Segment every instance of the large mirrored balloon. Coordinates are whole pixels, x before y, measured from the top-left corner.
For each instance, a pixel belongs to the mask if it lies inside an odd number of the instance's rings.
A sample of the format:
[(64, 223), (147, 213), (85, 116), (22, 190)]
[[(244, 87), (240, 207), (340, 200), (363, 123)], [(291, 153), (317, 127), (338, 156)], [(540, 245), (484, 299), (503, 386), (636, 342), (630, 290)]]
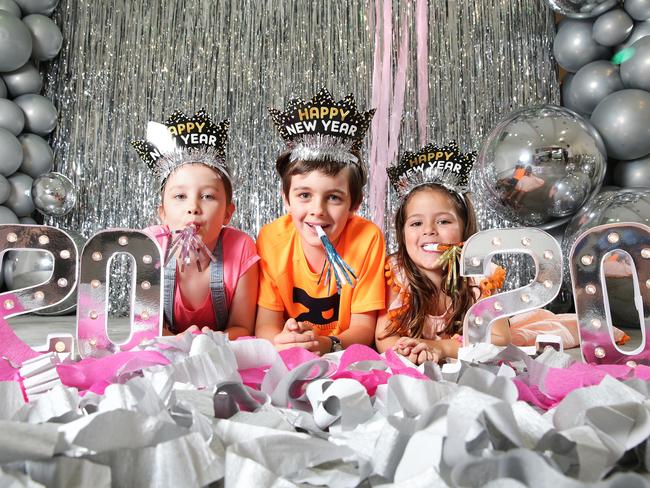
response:
[(47, 142), (42, 138), (34, 134), (27, 133), (18, 136), (23, 148), (23, 161), (19, 169), (22, 172), (34, 178), (36, 178), (52, 170), (53, 161), (53, 151)]
[(61, 31), (55, 23), (49, 18), (40, 14), (32, 14), (26, 16), (22, 19), (25, 24), (31, 33), (33, 46), (32, 56), (39, 61), (50, 60), (57, 56), (61, 48), (63, 39)]
[(582, 67), (573, 77), (570, 84), (565, 93), (566, 106), (570, 108), (575, 107), (580, 114), (591, 114), (600, 101), (613, 92), (623, 89), (623, 84), (619, 72), (619, 67), (608, 61), (599, 60), (590, 63)]
[(38, 135), (47, 135), (56, 127), (58, 115), (57, 110), (49, 99), (43, 96), (34, 94), (25, 94), (14, 99), (14, 101), (23, 111), (25, 115), (25, 130)]
[(17, 104), (7, 99), (0, 99), (0, 127), (7, 130), (16, 136), (23, 131), (25, 120), (23, 112)]
[(611, 53), (611, 49), (605, 46), (598, 44), (593, 38), (592, 32), (593, 28), (593, 22), (588, 20), (581, 20), (565, 19), (560, 24), (553, 45), (553, 53), (559, 65), (566, 70), (570, 72), (576, 72), (583, 66), (593, 61), (601, 59), (608, 59)]
[(71, 211), (75, 204), (76, 200), (76, 190), (72, 182), (65, 176), (56, 172), (51, 172), (36, 178), (33, 183), (32, 190), (32, 194), (36, 208), (41, 213), (48, 216), (54, 216), (59, 217), (65, 215)]
[(650, 95), (647, 91), (636, 89), (625, 89), (609, 95), (598, 104), (592, 113), (591, 122), (596, 128), (605, 142), (608, 156), (622, 160), (631, 160), (640, 158), (650, 154)]
[(21, 95), (30, 93), (37, 94), (39, 93), (42, 87), (42, 79), (38, 70), (30, 61), (16, 70), (2, 74), (2, 78), (7, 88), (8, 93), (12, 97), (17, 97)]
[[(574, 216), (567, 227), (563, 248), (564, 255), (568, 256), (572, 246), (579, 236), (587, 230), (599, 225), (622, 222), (635, 222), (650, 225), (650, 189), (620, 189), (602, 192), (594, 197), (589, 203)], [(607, 279), (607, 287), (613, 324), (619, 326), (639, 326), (638, 315), (632, 303), (633, 297), (632, 278), (629, 265), (617, 255), (613, 255), (611, 260), (605, 262), (604, 273)]]
[(613, 178), (615, 183), (620, 186), (626, 188), (650, 188), (650, 156), (631, 161), (621, 161), (617, 163), (614, 169), (614, 174)]
[(20, 19), (5, 11), (0, 11), (0, 72), (12, 71), (26, 63), (30, 56), (32, 51), (32, 37), (27, 27)]
[(20, 6), (21, 10), (26, 14), (38, 14), (51, 15), (55, 9), (59, 2), (59, 0), (15, 0)]
[(31, 190), (33, 179), (29, 176), (20, 172), (16, 172), (8, 178), (11, 189), (10, 194), (5, 203), (5, 205), (9, 208), (19, 217), (25, 217), (30, 215), (35, 209), (33, 200), (32, 199)]
[(615, 9), (607, 12), (596, 19), (593, 26), (593, 36), (595, 41), (604, 46), (615, 46), (625, 41), (631, 33), (634, 25), (634, 22), (626, 12), (620, 9)]
[(650, 19), (650, 0), (625, 0), (623, 7), (632, 18), (639, 21)]
[(603, 144), (599, 135), (586, 120), (566, 108), (547, 105), (546, 106), (527, 108), (513, 113), (500, 122), (487, 138), (479, 154), (474, 177), (481, 188), (482, 195), (506, 218), (527, 226), (547, 225), (561, 216), (573, 215), (599, 189), (604, 177), (606, 161)]
[(13, 174), (21, 165), (23, 158), (23, 150), (19, 140), (10, 132), (6, 129), (0, 128), (0, 174), (6, 176)]
[(617, 0), (548, 0), (548, 4), (557, 12), (569, 18), (580, 19), (592, 18), (602, 14), (614, 7), (618, 3)]

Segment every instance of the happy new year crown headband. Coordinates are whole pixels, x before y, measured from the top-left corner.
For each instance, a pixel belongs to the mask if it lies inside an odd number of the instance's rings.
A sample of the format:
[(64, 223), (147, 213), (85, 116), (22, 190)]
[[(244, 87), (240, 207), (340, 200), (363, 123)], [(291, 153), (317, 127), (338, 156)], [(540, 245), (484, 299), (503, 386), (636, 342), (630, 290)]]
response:
[(307, 161), (338, 161), (350, 164), (361, 164), (353, 153), (359, 149), (375, 112), (374, 109), (364, 112), (358, 112), (354, 98), (351, 94), (336, 103), (328, 89), (322, 88), (311, 100), (292, 99), (283, 112), (273, 108), (268, 109), (277, 130), (291, 152), (290, 161), (302, 160)]
[(160, 181), (162, 186), (171, 173), (177, 168), (185, 164), (194, 163), (201, 163), (219, 171), (223, 175), (231, 181), (231, 173), (226, 162), (226, 146), (230, 124), (227, 118), (216, 125), (204, 110), (200, 110), (190, 117), (178, 110), (170, 115), (164, 124), (149, 121), (145, 140), (136, 140), (131, 142), (137, 153)]
[(468, 191), (468, 178), (476, 157), (476, 152), (466, 153), (461, 152), (457, 142), (453, 141), (446, 145), (441, 147), (431, 143), (414, 153), (406, 151), (401, 158), (398, 164), (387, 169), (389, 179), (400, 199), (404, 198), (416, 188), (423, 185), (433, 183), (441, 186), (457, 195), (463, 200), (463, 194)]

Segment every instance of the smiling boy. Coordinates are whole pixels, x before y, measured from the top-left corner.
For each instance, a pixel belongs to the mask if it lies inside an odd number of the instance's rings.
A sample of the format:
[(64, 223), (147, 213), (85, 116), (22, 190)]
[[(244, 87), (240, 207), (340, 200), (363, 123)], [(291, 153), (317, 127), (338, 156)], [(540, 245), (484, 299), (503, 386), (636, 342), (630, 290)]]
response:
[[(374, 112), (358, 113), (351, 97), (335, 103), (325, 89), (310, 101), (292, 101), (286, 112), (270, 111), (289, 149), (277, 159), (276, 166), (282, 181), (282, 198), (288, 214), (263, 227), (258, 236), (257, 245), (262, 270), (258, 300), (256, 335), (271, 340), (278, 349), (301, 347), (319, 353), (335, 351), (356, 343), (368, 345), (372, 343), (377, 314), (385, 305), (383, 266), (385, 255), (384, 239), (378, 226), (354, 214), (362, 202), (366, 173), (358, 149)], [(341, 257), (355, 272), (357, 279), (354, 285), (344, 284), (338, 294), (336, 286), (324, 279), (321, 272), (326, 262), (326, 253), (315, 227), (320, 226)], [(314, 132), (295, 135), (282, 129), (295, 124), (310, 103), (312, 107), (330, 106), (329, 110), (319, 109), (318, 114), (325, 114), (325, 118), (315, 118)], [(326, 123), (337, 117), (331, 107), (340, 108), (339, 113), (348, 111), (346, 132), (337, 131), (341, 124)]]

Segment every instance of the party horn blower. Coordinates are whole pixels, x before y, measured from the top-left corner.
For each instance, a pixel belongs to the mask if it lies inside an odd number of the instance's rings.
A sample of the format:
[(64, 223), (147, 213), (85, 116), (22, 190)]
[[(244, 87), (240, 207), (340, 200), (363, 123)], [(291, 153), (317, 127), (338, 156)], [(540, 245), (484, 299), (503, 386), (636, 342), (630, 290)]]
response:
[(357, 277), (352, 268), (341, 258), (323, 230), (321, 226), (315, 226), (317, 234), (321, 241), (326, 252), (326, 258), (318, 282), (319, 284), (325, 272), (325, 280), (328, 284), (328, 295), (330, 290), (331, 277), (333, 274), (337, 287), (337, 293), (341, 293), (342, 284), (345, 280), (352, 288), (356, 283)]
[(180, 268), (183, 272), (185, 265), (191, 264), (192, 260), (195, 260), (198, 270), (202, 271), (200, 260), (200, 255), (204, 254), (209, 258), (211, 262), (216, 262), (216, 258), (213, 254), (207, 247), (197, 232), (197, 228), (195, 224), (191, 224), (181, 230), (176, 230), (171, 233), (175, 235), (171, 243), (165, 266), (180, 248)]
[(458, 287), (459, 276), (458, 267), (464, 241), (452, 244), (434, 243), (427, 244), (422, 248), (426, 251), (442, 252), (442, 253), (439, 259), (447, 273), (446, 280), (446, 287), (449, 292), (453, 294), (457, 291)]

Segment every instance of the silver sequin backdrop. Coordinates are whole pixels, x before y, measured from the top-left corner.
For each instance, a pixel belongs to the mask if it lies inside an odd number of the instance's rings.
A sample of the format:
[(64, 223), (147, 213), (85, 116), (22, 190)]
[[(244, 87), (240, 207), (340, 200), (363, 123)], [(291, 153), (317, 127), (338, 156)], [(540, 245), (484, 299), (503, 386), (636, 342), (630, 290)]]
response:
[[(254, 236), (262, 225), (283, 213), (273, 163), (280, 146), (266, 112), (267, 106), (281, 107), (291, 95), (309, 96), (325, 85), (337, 99), (352, 92), (363, 109), (371, 104), (376, 2), (357, 0), (199, 0), (191, 1), (113, 0), (61, 0), (54, 18), (64, 34), (64, 45), (59, 57), (48, 66), (47, 94), (59, 109), (60, 123), (53, 136), (56, 170), (68, 175), (78, 187), (78, 203), (73, 212), (63, 219), (47, 219), (48, 224), (77, 230), (86, 236), (108, 227), (142, 227), (153, 223), (158, 199), (154, 181), (129, 145), (130, 140), (143, 137), (147, 120), (161, 121), (176, 108), (191, 111), (204, 107), (217, 118), (230, 117), (232, 126), (228, 153), (238, 179), (235, 200), (238, 207), (232, 224)], [(519, 107), (559, 101), (559, 88), (551, 48), (554, 26), (552, 13), (543, 0), (429, 0), (428, 5), (428, 140), (440, 142), (456, 139), (464, 149), (476, 149), (500, 117)], [(395, 60), (403, 15), (410, 35), (409, 62), (400, 137), (400, 151), (418, 148), (414, 1), (392, 1)], [(480, 219), (485, 226), (500, 222), (488, 209), (480, 208)], [(388, 197), (386, 222), (389, 229), (392, 203)]]

